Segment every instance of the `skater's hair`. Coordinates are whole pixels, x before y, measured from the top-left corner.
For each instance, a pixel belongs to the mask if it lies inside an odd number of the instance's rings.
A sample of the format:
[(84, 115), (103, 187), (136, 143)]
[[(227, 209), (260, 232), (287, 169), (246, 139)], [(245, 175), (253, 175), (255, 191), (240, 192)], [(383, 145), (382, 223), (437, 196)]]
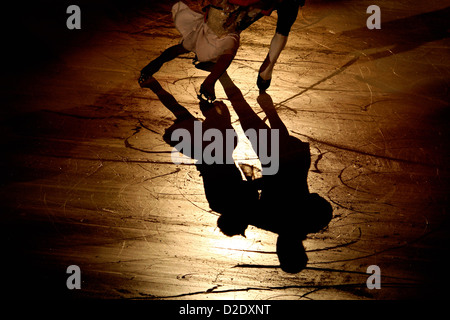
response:
[(234, 219), (226, 215), (222, 215), (218, 218), (217, 223), (217, 225), (223, 234), (230, 237), (237, 235), (241, 235), (245, 236), (245, 231), (248, 226), (249, 225), (245, 223), (239, 219)]

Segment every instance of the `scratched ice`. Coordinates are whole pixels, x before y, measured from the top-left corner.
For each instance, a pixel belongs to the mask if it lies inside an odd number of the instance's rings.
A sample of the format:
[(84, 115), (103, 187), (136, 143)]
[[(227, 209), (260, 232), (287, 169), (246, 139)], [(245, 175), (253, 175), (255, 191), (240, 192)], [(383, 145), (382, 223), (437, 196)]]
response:
[[(2, 240), (5, 248), (2, 271), (9, 276), (3, 287), (5, 292), (53, 297), (105, 297), (139, 299), (387, 299), (440, 297), (446, 285), (441, 257), (448, 251), (447, 213), (449, 172), (448, 89), (449, 66), (448, 1), (417, 2), (413, 7), (409, 1), (376, 1), (382, 11), (381, 30), (366, 29), (367, 9), (371, 1), (308, 1), (302, 10), (274, 72), (269, 93), (290, 134), (310, 144), (311, 160), (307, 186), (330, 201), (335, 213), (327, 229), (311, 235), (304, 241), (309, 261), (304, 271), (291, 275), (280, 270), (276, 252), (276, 234), (250, 226), (245, 237), (226, 237), (216, 225), (218, 214), (210, 209), (198, 171), (193, 164), (174, 165), (170, 157), (172, 148), (162, 139), (166, 129), (173, 124), (174, 117), (151, 91), (139, 88), (137, 80), (141, 68), (180, 38), (172, 23), (169, 1), (146, 1), (134, 6), (99, 8), (80, 5), (84, 21), (79, 33), (59, 32), (53, 10), (44, 10), (42, 26), (26, 33), (37, 43), (43, 42), (43, 34), (56, 39), (50, 46), (36, 45), (33, 67), (26, 63), (31, 57), (16, 53), (21, 62), (8, 75), (1, 92), (7, 98), (2, 113), (3, 150), (2, 206)], [(257, 102), (256, 77), (277, 22), (274, 15), (260, 20), (242, 34), (241, 49), (227, 72), (250, 106), (263, 119), (265, 115)], [(154, 78), (197, 118), (202, 118), (196, 93), (207, 73), (193, 67), (189, 53), (165, 65)], [(67, 290), (65, 269), (72, 264), (81, 267), (81, 290)], [(381, 270), (381, 290), (368, 290), (366, 267), (377, 264)], [(249, 145), (243, 144), (234, 156), (237, 160), (258, 165)], [(241, 124), (219, 82), (215, 93), (229, 108), (234, 128)], [(26, 279), (20, 276), (33, 270), (34, 287), (30, 288)], [(15, 48), (24, 49), (21, 37)]]

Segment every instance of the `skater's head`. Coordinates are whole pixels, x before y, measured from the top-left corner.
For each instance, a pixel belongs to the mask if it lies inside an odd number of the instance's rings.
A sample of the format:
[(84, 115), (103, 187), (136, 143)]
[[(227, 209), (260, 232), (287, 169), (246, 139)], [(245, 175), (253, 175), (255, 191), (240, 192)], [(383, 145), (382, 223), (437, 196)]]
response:
[(306, 267), (308, 260), (305, 249), (302, 242), (302, 238), (295, 234), (280, 234), (277, 239), (276, 250), (281, 269), (285, 272), (290, 273), (297, 273), (301, 271)]
[(237, 235), (241, 235), (245, 237), (245, 230), (246, 230), (248, 226), (249, 225), (240, 219), (226, 215), (221, 215), (218, 219), (217, 221), (217, 225), (221, 231), (223, 233), (227, 236), (231, 237)]

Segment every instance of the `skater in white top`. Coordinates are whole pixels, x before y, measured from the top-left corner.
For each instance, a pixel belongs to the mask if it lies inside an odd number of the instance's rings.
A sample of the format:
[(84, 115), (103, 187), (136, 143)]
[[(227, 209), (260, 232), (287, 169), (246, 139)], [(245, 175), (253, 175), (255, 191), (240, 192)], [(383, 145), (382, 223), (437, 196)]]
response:
[(257, 80), (257, 84), (260, 90), (264, 91), (270, 86), (272, 74), (275, 64), (286, 44), (290, 30), (297, 17), (299, 8), (304, 4), (304, 0), (210, 0), (208, 5), (203, 8), (204, 14), (193, 11), (184, 2), (177, 2), (172, 8), (172, 14), (175, 26), (182, 36), (182, 41), (178, 44), (167, 49), (158, 57), (142, 69), (139, 81), (141, 87), (146, 87), (146, 80), (159, 70), (165, 62), (172, 60), (182, 54), (190, 52), (194, 52), (199, 63), (211, 62), (215, 64), (209, 69), (210, 73), (201, 86), (200, 93), (206, 100), (215, 101), (215, 85), (217, 81), (230, 65), (237, 53), (240, 43), (240, 33), (257, 20), (266, 15), (270, 15), (273, 10), (277, 10), (278, 16), (276, 31), (271, 41), (269, 52), (259, 70)]

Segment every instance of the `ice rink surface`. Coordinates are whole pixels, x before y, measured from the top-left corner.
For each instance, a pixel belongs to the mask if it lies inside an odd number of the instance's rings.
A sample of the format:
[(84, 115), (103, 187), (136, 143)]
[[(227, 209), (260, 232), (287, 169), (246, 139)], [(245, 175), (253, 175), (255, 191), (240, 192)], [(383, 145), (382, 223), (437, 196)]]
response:
[[(333, 218), (325, 230), (308, 236), (304, 243), (309, 261), (305, 269), (295, 275), (280, 270), (275, 248), (277, 234), (250, 226), (245, 236), (226, 237), (217, 226), (218, 214), (209, 208), (200, 175), (193, 164), (174, 164), (171, 159), (172, 148), (161, 137), (175, 119), (150, 90), (140, 88), (137, 80), (141, 69), (165, 49), (181, 40), (173, 25), (169, 1), (80, 1), (82, 30), (67, 30), (66, 25), (68, 1), (45, 1), (24, 6), (17, 16), (18, 5), (11, 5), (11, 16), (2, 22), (7, 31), (1, 93), (4, 98), (1, 113), (1, 196), (2, 290), (12, 297), (67, 298), (185, 299), (325, 300), (371, 299), (448, 299), (448, 272), (449, 108), (450, 45), (449, 40), (450, 1), (355, 1), (307, 0), (293, 27), (287, 45), (276, 66), (268, 93), (291, 135), (310, 144), (311, 166), (307, 182), (311, 192), (319, 193), (333, 205)], [(262, 19), (241, 34), (241, 46), (227, 73), (255, 112), (265, 118), (258, 102), (257, 74), (275, 30), (276, 12)], [(202, 118), (197, 99), (198, 89), (208, 73), (192, 66), (193, 55), (187, 54), (164, 65), (154, 78), (197, 118)], [(368, 30), (366, 7), (375, 4), (381, 8), (381, 30)], [(81, 290), (68, 290), (66, 268), (76, 264), (81, 270)], [(377, 265), (381, 271), (381, 289), (367, 289), (367, 267)], [(215, 93), (229, 107), (234, 128), (240, 131), (240, 122), (219, 82)], [(236, 162), (251, 162), (255, 160), (244, 140), (235, 154)], [(200, 9), (196, 1), (185, 1), (195, 9)], [(293, 212), (302, 206), (300, 202), (292, 207)]]

